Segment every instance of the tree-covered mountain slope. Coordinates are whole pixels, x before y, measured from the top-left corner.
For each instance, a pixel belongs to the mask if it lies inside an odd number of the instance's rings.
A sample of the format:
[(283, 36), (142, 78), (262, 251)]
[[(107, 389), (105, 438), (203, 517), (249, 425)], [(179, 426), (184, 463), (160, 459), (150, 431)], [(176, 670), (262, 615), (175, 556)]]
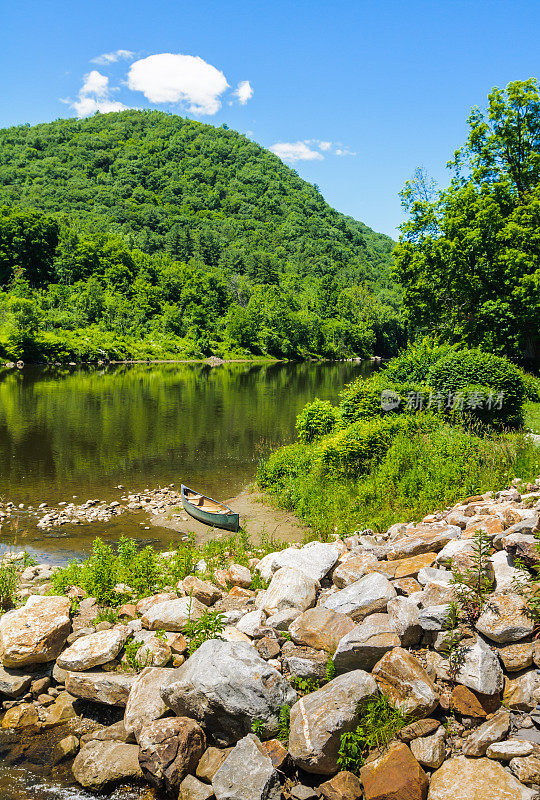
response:
[(115, 355), (187, 355), (255, 353), (280, 356), (365, 354), (394, 349), (401, 335), (398, 317), (399, 294), (389, 275), (393, 240), (330, 208), (319, 192), (268, 151), (238, 133), (155, 111), (129, 111), (0, 130), (0, 269), (4, 325), (0, 338), (7, 355), (16, 351), (61, 357), (89, 357), (100, 340), (103, 352)]

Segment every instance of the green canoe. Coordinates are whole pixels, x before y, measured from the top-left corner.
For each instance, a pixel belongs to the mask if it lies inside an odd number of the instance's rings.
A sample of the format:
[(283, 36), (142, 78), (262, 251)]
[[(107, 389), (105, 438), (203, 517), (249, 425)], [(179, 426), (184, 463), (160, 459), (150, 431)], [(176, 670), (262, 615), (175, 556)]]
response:
[(219, 528), (235, 532), (239, 531), (239, 514), (232, 511), (229, 507), (222, 503), (199, 493), (183, 485), (182, 484), (181, 489), (182, 504), (186, 512), (199, 521), (210, 526)]

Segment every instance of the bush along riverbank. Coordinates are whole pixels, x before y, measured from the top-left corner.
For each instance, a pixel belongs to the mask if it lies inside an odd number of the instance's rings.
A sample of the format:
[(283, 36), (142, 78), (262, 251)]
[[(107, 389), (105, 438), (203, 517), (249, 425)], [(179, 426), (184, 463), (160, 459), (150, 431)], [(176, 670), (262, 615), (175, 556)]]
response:
[(526, 486), (517, 480), (504, 491), (469, 497), (418, 522), (395, 524), (381, 534), (364, 529), (346, 537), (284, 548), (268, 540), (256, 549), (244, 535), (209, 542), (199, 550), (187, 543), (164, 554), (123, 539), (116, 551), (96, 539), (90, 559), (61, 568), (30, 564), (22, 553), (4, 557), (0, 572), (3, 606), (17, 605), (0, 617), (0, 690), (3, 696), (0, 747), (6, 763), (37, 763), (41, 771), (69, 770), (80, 785), (98, 793), (129, 783), (147, 784), (174, 800), (316, 800), (468, 800), (475, 798), (533, 800), (540, 784), (540, 650), (536, 638), (540, 617), (537, 590), (540, 479)]
[(540, 398), (540, 381), (502, 358), (476, 350), (463, 350), (426, 341), (410, 348), (366, 381), (362, 378), (344, 387), (338, 406), (317, 399), (307, 405), (297, 419), (298, 442), (279, 449), (258, 467), (257, 484), (281, 506), (292, 509), (323, 537), (335, 532), (345, 534), (356, 527), (369, 526), (381, 531), (402, 519), (419, 519), (431, 509), (457, 501), (460, 496), (499, 489), (517, 475), (531, 481), (540, 469), (540, 452), (524, 426), (524, 407), (529, 419)]

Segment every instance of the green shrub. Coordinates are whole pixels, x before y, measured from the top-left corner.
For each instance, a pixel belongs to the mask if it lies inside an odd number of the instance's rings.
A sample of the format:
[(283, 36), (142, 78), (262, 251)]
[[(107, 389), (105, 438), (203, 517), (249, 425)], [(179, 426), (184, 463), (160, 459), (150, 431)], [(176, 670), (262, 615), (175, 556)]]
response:
[(359, 708), (360, 722), (355, 730), (341, 735), (337, 764), (340, 769), (358, 774), (371, 750), (375, 749), (381, 750), (387, 747), (389, 743), (407, 723), (405, 715), (398, 709), (392, 706), (384, 694), (367, 700)]
[(257, 472), (257, 482), (261, 488), (283, 489), (288, 482), (310, 471), (314, 458), (314, 449), (302, 444), (293, 444), (280, 448), (273, 452), (267, 460), (260, 463)]
[(453, 352), (437, 361), (429, 371), (427, 382), (436, 392), (440, 392), (444, 397), (450, 394), (454, 396), (468, 386), (487, 388), (495, 405), (502, 397), (502, 407), (492, 419), (498, 427), (519, 427), (523, 422), (523, 406), (525, 391), (523, 379), (518, 369), (506, 359), (492, 354), (484, 353), (479, 350), (462, 350)]
[(2, 561), (0, 564), (0, 610), (5, 611), (14, 607), (15, 601), (17, 595), (18, 579), (18, 574), (14, 565), (10, 562)]
[(409, 345), (407, 349), (391, 360), (382, 373), (388, 381), (399, 383), (406, 382), (425, 383), (431, 368), (442, 358), (456, 350), (456, 345), (438, 344), (425, 337), (422, 341)]
[(206, 641), (218, 637), (225, 627), (225, 616), (217, 611), (205, 611), (201, 617), (197, 620), (191, 620), (186, 623), (183, 628), (183, 632), (189, 640), (189, 645), (188, 649), (190, 655), (202, 644)]
[(540, 378), (525, 371), (518, 368), (520, 374), (523, 380), (525, 395), (525, 399), (532, 402), (540, 402)]
[(349, 422), (355, 422), (362, 419), (368, 419), (380, 416), (385, 413), (381, 405), (381, 393), (385, 390), (392, 390), (395, 386), (382, 374), (377, 374), (367, 379), (361, 377), (346, 386), (342, 392), (339, 410), (344, 421)]
[(299, 440), (304, 443), (308, 444), (318, 439), (331, 433), (336, 426), (337, 421), (339, 417), (339, 410), (330, 403), (331, 402), (315, 399), (312, 403), (308, 403), (299, 414), (296, 421), (296, 428)]
[(406, 417), (395, 416), (390, 418), (378, 418), (353, 423), (324, 442), (320, 452), (320, 462), (324, 471), (351, 477), (355, 477), (367, 472), (371, 465), (380, 461), (387, 451), (395, 435), (399, 432), (408, 428), (409, 423)]

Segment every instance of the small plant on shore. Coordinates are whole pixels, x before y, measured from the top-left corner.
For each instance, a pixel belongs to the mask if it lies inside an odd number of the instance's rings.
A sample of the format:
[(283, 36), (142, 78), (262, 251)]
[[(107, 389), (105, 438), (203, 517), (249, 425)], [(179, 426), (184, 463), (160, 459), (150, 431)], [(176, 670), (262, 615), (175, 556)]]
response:
[(252, 733), (256, 735), (257, 737), (262, 738), (264, 731), (264, 723), (259, 719), (255, 719), (252, 723), (251, 729)]
[(329, 656), (326, 663), (326, 677), (327, 681), (331, 681), (335, 678), (337, 673), (335, 665), (331, 656)]
[(117, 611), (113, 608), (109, 607), (105, 607), (99, 609), (96, 616), (92, 621), (92, 625), (96, 625), (102, 622), (106, 622), (114, 625), (118, 623), (118, 615)]
[(461, 644), (462, 635), (459, 629), (460, 618), (460, 607), (457, 601), (454, 601), (449, 604), (447, 617), (442, 628), (446, 631), (441, 652), (448, 659), (450, 679), (453, 684), (455, 682), (458, 673), (463, 663), (465, 654), (465, 649)]
[(459, 607), (466, 615), (470, 623), (474, 624), (480, 616), (484, 608), (492, 587), (492, 579), (490, 573), (490, 557), (492, 549), (490, 537), (481, 528), (474, 532), (472, 543), (472, 566), (463, 572), (452, 569), (452, 583), (456, 591)]
[(208, 640), (216, 638), (220, 635), (225, 627), (225, 616), (221, 613), (217, 611), (205, 611), (199, 620), (189, 620), (183, 627), (183, 632), (189, 641), (188, 651), (190, 655), (202, 644)]
[(292, 685), (296, 690), (304, 695), (309, 694), (316, 691), (320, 688), (320, 680), (313, 678), (302, 678), (298, 676), (293, 676), (290, 681)]
[(290, 733), (290, 704), (285, 704), (280, 707), (278, 718), (278, 730), (277, 737), (281, 742), (286, 743), (288, 742)]
[(155, 631), (154, 636), (158, 639), (162, 641), (167, 642), (167, 635), (165, 630), (163, 629), (159, 629)]
[[(540, 582), (537, 576), (533, 576), (527, 566), (519, 557), (513, 564), (519, 571), (514, 577), (512, 583), (514, 591), (522, 596), (526, 603), (527, 609), (527, 614), (534, 622), (536, 635), (540, 629)], [(537, 566), (532, 568), (538, 573), (540, 568)], [(540, 549), (540, 545), (536, 544), (536, 550)]]
[(126, 643), (124, 649), (124, 655), (125, 661), (129, 669), (133, 671), (137, 671), (142, 669), (152, 663), (152, 652), (147, 648), (145, 648), (145, 652), (141, 652), (141, 648), (143, 647), (143, 642), (132, 639)]
[(354, 731), (346, 733), (341, 736), (337, 763), (340, 770), (348, 771), (358, 774), (371, 750), (375, 749), (383, 750), (402, 728), (408, 723), (404, 714), (392, 705), (383, 694), (369, 699), (360, 705), (359, 711), (360, 717), (360, 723)]
[(14, 565), (10, 562), (2, 560), (0, 563), (0, 608), (3, 612), (14, 607), (17, 594), (18, 580), (18, 573)]

